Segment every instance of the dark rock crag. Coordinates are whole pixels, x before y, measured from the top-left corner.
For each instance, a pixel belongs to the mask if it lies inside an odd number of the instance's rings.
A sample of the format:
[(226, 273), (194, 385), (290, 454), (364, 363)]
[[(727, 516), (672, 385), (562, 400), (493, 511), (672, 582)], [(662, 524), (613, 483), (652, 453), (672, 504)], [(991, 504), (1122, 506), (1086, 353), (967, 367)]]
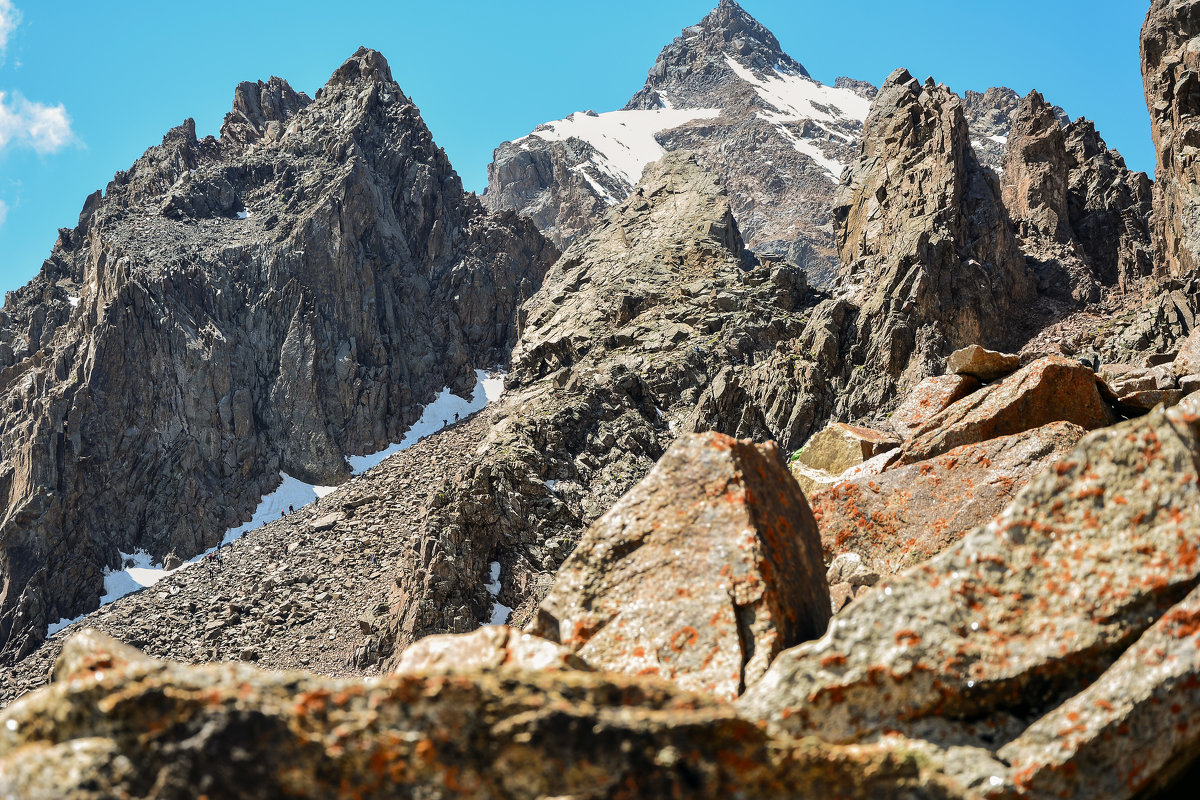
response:
[(37, 279), (9, 296), (0, 318), (0, 451), (3, 457), (0, 479), (0, 653), (16, 658), (41, 643), (47, 624), (96, 607), (103, 568), (120, 566), (122, 552), (191, 555), (218, 543), (224, 531), (241, 523), (283, 472), (312, 483), (338, 483), (349, 474), (343, 455), (380, 449), (398, 438), (442, 387), (472, 388), (475, 369), (504, 362), (515, 335), (515, 308), (536, 289), (556, 252), (529, 223), (509, 214), (489, 215), (462, 184), (380, 54), (362, 49), (338, 69), (314, 101), (279, 81), (240, 84), (220, 138), (197, 139), (188, 120), (86, 202), (77, 227), (63, 232)]

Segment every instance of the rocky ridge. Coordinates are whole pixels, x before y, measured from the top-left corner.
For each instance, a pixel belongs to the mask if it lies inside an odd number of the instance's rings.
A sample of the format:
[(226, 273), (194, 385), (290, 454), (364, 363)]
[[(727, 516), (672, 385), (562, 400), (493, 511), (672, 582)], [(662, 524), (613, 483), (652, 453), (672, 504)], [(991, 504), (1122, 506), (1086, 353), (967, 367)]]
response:
[(336, 484), (350, 475), (344, 456), (381, 449), (399, 438), (443, 386), (468, 390), (476, 370), (503, 362), (515, 336), (515, 307), (534, 292), (556, 252), (529, 223), (510, 214), (490, 215), (463, 186), (380, 54), (363, 49), (339, 68), (313, 101), (279, 81), (240, 85), (220, 139), (198, 139), (189, 120), (86, 202), (77, 228), (64, 231), (37, 279), (8, 297), (0, 319), (0, 390), (3, 394), (0, 544), (0, 653), (9, 661), (38, 647), (48, 624), (96, 606), (104, 567), (119, 567), (123, 553), (190, 556), (214, 545), (249, 514), (284, 472), (309, 483)]

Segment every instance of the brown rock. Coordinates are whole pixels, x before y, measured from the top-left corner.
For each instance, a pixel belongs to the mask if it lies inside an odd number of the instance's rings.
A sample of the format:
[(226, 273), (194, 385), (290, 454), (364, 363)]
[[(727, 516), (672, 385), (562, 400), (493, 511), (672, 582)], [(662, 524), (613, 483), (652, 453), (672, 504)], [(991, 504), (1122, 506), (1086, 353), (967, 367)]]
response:
[(954, 375), (964, 375), (974, 377), (981, 381), (988, 382), (1004, 377), (1018, 370), (1021, 365), (1019, 356), (988, 350), (978, 345), (970, 345), (951, 354), (947, 362), (947, 370)]
[(899, 406), (889, 419), (893, 429), (901, 438), (906, 439), (920, 426), (952, 404), (978, 389), (981, 385), (978, 379), (969, 375), (951, 375), (925, 378)]
[(1181, 390), (1184, 393), (1185, 397), (1197, 391), (1200, 391), (1200, 374), (1181, 377), (1179, 382)]
[(989, 749), (1012, 739), (1067, 697), (1085, 689), (1200, 578), (1200, 401), (1189, 402), (1091, 434), (1065, 459), (1039, 475), (997, 519), (970, 533), (952, 549), (872, 590), (887, 601), (852, 603), (822, 639), (784, 652), (738, 703), (744, 713), (775, 722), (798, 734), (815, 734), (829, 741), (850, 742), (889, 731)]
[(1148, 796), (1166, 787), (1200, 751), (1200, 590), (1195, 591), (1164, 615), (1093, 684), (1030, 726), (1021, 736), (998, 751), (1001, 758), (1012, 765), (1011, 791), (1022, 796), (1075, 798)]
[(589, 670), (588, 665), (566, 647), (506, 626), (489, 626), (467, 634), (430, 636), (419, 641), (403, 652), (395, 671), (400, 674), (427, 674), (457, 672), (461, 673), (505, 668), (540, 671), (559, 670)]
[(832, 612), (835, 614), (848, 605), (855, 598), (855, 588), (848, 583), (837, 583), (829, 586)]
[(389, 675), (369, 680), (337, 680), (300, 672), (266, 672), (240, 662), (196, 667), (140, 658), (86, 678), (56, 683), (28, 696), (0, 715), (0, 796), (27, 798), (153, 797), (157, 800), (189, 800), (200, 796), (262, 800), (285, 797), (313, 800), (341, 797), (381, 800), (398, 797), (533, 800), (552, 797), (613, 798), (743, 797), (782, 800), (794, 797), (797, 785), (824, 797), (943, 798), (962, 796), (909, 742), (853, 748), (794, 742), (738, 717), (730, 705), (687, 693), (658, 680), (581, 672), (507, 672), (433, 676)]
[(1161, 404), (1170, 407), (1178, 404), (1184, 398), (1184, 393), (1178, 389), (1151, 389), (1149, 390), (1135, 391), (1120, 396), (1119, 401), (1122, 411), (1135, 414), (1146, 412)]
[(899, 447), (900, 442), (886, 434), (862, 427), (834, 422), (813, 436), (796, 455), (790, 465), (792, 473), (807, 497), (824, 484), (833, 482), (846, 471), (862, 465), (870, 460)]
[(1111, 424), (1114, 418), (1112, 412), (1101, 400), (1094, 373), (1089, 367), (1063, 357), (1049, 356), (1036, 361), (1004, 380), (962, 399), (928, 421), (905, 443), (899, 464), (910, 464), (942, 454), (960, 446), (1018, 433), (1058, 421), (1069, 421), (1089, 430)]
[(795, 643), (820, 636), (828, 624), (830, 604), (815, 522), (803, 497), (773, 444), (757, 446), (716, 433), (684, 436), (673, 445), (646, 478), (594, 525), (559, 571), (555, 584), (541, 605), (533, 631), (573, 649), (594, 668), (637, 674), (654, 674), (686, 687), (731, 700), (764, 672), (776, 654)]
[(931, 558), (957, 542), (967, 532), (992, 519), (1004, 509), (1031, 478), (1072, 450), (1086, 432), (1072, 423), (1059, 422), (1029, 431), (959, 448), (918, 464), (894, 468), (878, 476), (845, 482), (812, 496), (812, 509), (821, 532), (824, 554), (828, 560), (848, 551), (858, 554), (887, 576)]
[(1200, 327), (1190, 333), (1173, 363), (1172, 367), (1176, 375), (1181, 376), (1200, 374)]

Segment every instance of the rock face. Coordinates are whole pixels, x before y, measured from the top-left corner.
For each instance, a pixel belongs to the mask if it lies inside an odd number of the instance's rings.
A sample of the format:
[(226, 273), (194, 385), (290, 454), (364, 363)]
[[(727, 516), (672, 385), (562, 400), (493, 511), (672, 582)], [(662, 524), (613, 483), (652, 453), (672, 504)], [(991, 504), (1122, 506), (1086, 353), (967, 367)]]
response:
[[(522, 334), (514, 352), (505, 396), (496, 407), (497, 421), (467, 470), (437, 488), (420, 537), (402, 569), (391, 626), (399, 647), (432, 633), (468, 631), (490, 618), (497, 603), (515, 609), (514, 626), (528, 619), (584, 530), (645, 476), (674, 439), (687, 430), (717, 430), (740, 438), (775, 439), (796, 448), (819, 422), (794, 403), (805, 377), (772, 367), (790, 363), (786, 347), (803, 332), (806, 289), (798, 271), (779, 265), (754, 265), (745, 252), (724, 190), (692, 159), (674, 154), (650, 167), (636, 193), (610, 214), (604, 226), (572, 247), (552, 269), (542, 290), (522, 308)], [(484, 589), (492, 563), (499, 565), (499, 592)]]
[(919, 83), (903, 70), (896, 71), (884, 85), (864, 129), (859, 158), (843, 179), (834, 209), (839, 250), (858, 310), (850, 334), (858, 332), (848, 360), (881, 377), (875, 386), (858, 386), (858, 396), (839, 403), (840, 416), (860, 417), (883, 406), (899, 387), (912, 388), (923, 378), (941, 373), (943, 361), (952, 351), (974, 343), (997, 349), (1018, 332), (1010, 322), (1016, 308), (1032, 299), (1036, 290), (1013, 240), (993, 175), (979, 166), (971, 146), (962, 101), (945, 86)]
[(1200, 230), (1193, 221), (1200, 210), (1200, 176), (1195, 139), (1200, 124), (1200, 52), (1192, 46), (1193, 38), (1200, 33), (1200, 11), (1191, 0), (1153, 0), (1142, 30), (1141, 49), (1143, 76), (1157, 158), (1154, 197), (1154, 235), (1160, 273), (1171, 278), (1184, 278), (1194, 275), (1200, 265)]
[(1073, 423), (1059, 422), (1032, 430), (960, 447), (924, 462), (890, 469), (875, 475), (842, 482), (810, 497), (827, 562), (846, 552), (858, 555), (881, 574), (891, 575), (929, 559), (956, 543), (963, 535), (998, 515), (1028, 482), (1075, 447), (1086, 431)]
[(402, 674), (467, 673), (505, 668), (532, 671), (573, 670), (588, 670), (590, 666), (568, 648), (542, 638), (505, 626), (488, 626), (468, 634), (433, 636), (421, 640), (404, 652), (396, 668), (396, 672)]
[(1043, 288), (1068, 292), (1077, 302), (1097, 301), (1101, 285), (1129, 290), (1152, 271), (1151, 244), (1148, 223), (1152, 190), (1145, 174), (1128, 172), (1120, 155), (1108, 149), (1087, 119), (1066, 124), (1036, 91), (1023, 98), (1012, 116), (1012, 130), (1003, 164), (1004, 201), (1016, 227), (1021, 248), (1031, 257)]
[(1051, 356), (1032, 363), (998, 384), (993, 384), (958, 401), (917, 429), (903, 446), (900, 463), (910, 464), (928, 459), (961, 446), (1021, 432), (1059, 421), (1071, 422), (1089, 431), (1113, 423), (1114, 415), (1101, 398), (1093, 371), (1088, 367), (1061, 357)]
[(812, 79), (802, 65), (783, 52), (776, 37), (731, 0), (724, 0), (698, 24), (688, 28), (660, 53), (643, 87), (623, 110), (601, 114), (578, 112), (567, 119), (542, 125), (528, 136), (499, 146), (489, 169), (488, 207), (527, 213), (547, 236), (564, 248), (599, 224), (605, 209), (626, 199), (646, 165), (668, 151), (690, 150), (729, 190), (736, 219), (749, 246), (761, 255), (803, 266), (813, 285), (830, 286), (836, 267), (836, 255), (829, 229), (831, 199), (844, 166), (853, 159), (855, 143), (876, 89), (867, 82), (843, 80), (831, 88)]
[(533, 631), (575, 650), (589, 665), (610, 671), (660, 676), (690, 690), (732, 700), (763, 673), (780, 650), (820, 636), (828, 623), (830, 605), (817, 530), (808, 505), (774, 445), (756, 446), (717, 433), (687, 436), (674, 444), (645, 479), (589, 530), (559, 571), (554, 587), (540, 606)]
[(9, 660), (39, 645), (48, 623), (93, 608), (101, 592), (101, 570), (119, 565), (124, 552), (190, 555), (216, 544), (226, 530), (241, 524), (283, 472), (311, 483), (338, 483), (348, 475), (344, 454), (377, 450), (398, 439), (442, 387), (469, 388), (475, 369), (503, 362), (515, 336), (515, 307), (535, 290), (556, 252), (526, 220), (488, 213), (469, 195), (378, 52), (359, 50), (312, 101), (280, 81), (239, 86), (221, 138), (198, 140), (189, 120), (86, 203), (77, 228), (64, 231), (37, 279), (10, 296), (0, 317), (0, 389), (7, 410), (0, 421), (0, 577), (0, 652)]
[[(736, 717), (731, 708), (656, 681), (590, 673), (505, 672), (488, 674), (383, 677), (373, 681), (340, 681), (299, 673), (268, 673), (240, 664), (186, 667), (143, 657), (103, 666), (94, 657), (59, 671), (59, 681), (0, 715), (0, 794), (37, 800), (62, 797), (251, 798), (467, 798), (624, 797), (747, 797), (786, 800), (799, 785), (825, 796), (950, 798), (953, 784), (923, 767), (913, 750), (898, 746), (844, 748), (793, 743)], [(92, 644), (110, 652), (120, 646), (93, 640)]]
[[(1019, 738), (1032, 723), (1113, 670), (1110, 687), (1129, 673), (1120, 657), (1142, 660), (1130, 647), (1159, 620), (1174, 627), (1189, 614), (1187, 607), (1168, 613), (1200, 581), (1200, 404), (1193, 401), (1091, 434), (1059, 464), (1038, 476), (1003, 513), (944, 553), (874, 588), (880, 602), (856, 602), (843, 611), (822, 640), (785, 652), (739, 702), (743, 711), (776, 722), (795, 733), (816, 734), (827, 741), (854, 742), (888, 730), (951, 746), (971, 746), (994, 752)], [(1162, 691), (1190, 668), (1181, 664), (1164, 671), (1147, 670), (1145, 680), (1127, 683), (1104, 697), (1109, 714), (1142, 702), (1148, 691)], [(1165, 777), (1194, 754), (1187, 737), (1164, 740)], [(1081, 746), (1072, 731), (1059, 733), (1064, 753)], [(1137, 774), (1136, 764), (1112, 764), (1108, 769)], [(1043, 741), (1045, 727), (1029, 728), (1032, 742)], [(1019, 781), (1015, 770), (992, 786)]]

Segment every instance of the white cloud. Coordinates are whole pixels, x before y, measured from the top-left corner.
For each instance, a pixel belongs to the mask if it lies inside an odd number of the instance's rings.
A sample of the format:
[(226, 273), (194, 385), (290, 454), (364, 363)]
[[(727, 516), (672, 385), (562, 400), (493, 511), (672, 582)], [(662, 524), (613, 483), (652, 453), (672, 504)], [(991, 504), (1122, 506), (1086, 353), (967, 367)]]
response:
[(0, 200), (0, 227), (5, 223), (9, 209), (8, 205), (4, 201)]
[(19, 94), (14, 93), (10, 100), (5, 92), (0, 92), (0, 151), (12, 144), (28, 146), (41, 154), (48, 154), (61, 149), (75, 140), (70, 121), (64, 105), (49, 106), (28, 100)]
[(21, 18), (20, 13), (12, 4), (12, 0), (0, 0), (0, 59), (4, 55), (9, 39), (19, 23)]

